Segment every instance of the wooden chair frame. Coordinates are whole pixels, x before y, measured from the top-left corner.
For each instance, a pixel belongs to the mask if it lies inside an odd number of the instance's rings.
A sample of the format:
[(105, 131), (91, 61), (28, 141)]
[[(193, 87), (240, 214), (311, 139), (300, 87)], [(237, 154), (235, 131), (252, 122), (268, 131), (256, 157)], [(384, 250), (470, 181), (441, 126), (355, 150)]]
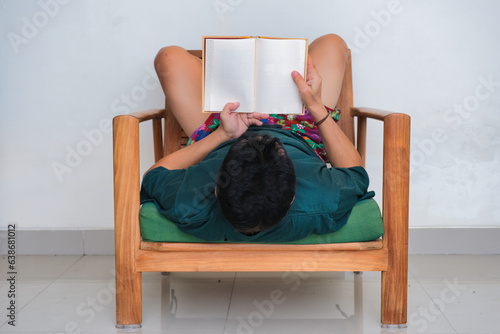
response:
[[(139, 123), (151, 120), (153, 128), (155, 160), (159, 160), (163, 156), (181, 148), (183, 142), (181, 129), (169, 108), (151, 110), (115, 117), (113, 121), (115, 218), (116, 311), (117, 327), (129, 327), (140, 326), (142, 318), (141, 272), (212, 272), (291, 271), (381, 271), (381, 321), (383, 325), (404, 325), (407, 321), (408, 239), (410, 120), (409, 115), (366, 108), (353, 108), (351, 58), (349, 54), (338, 106), (342, 111), (339, 125), (351, 140), (355, 143), (354, 118), (357, 118), (357, 148), (365, 162), (367, 118), (383, 121), (383, 180), (382, 211), (385, 234), (380, 240), (354, 243), (309, 245), (189, 243), (154, 243), (141, 240), (139, 224), (140, 194)], [(200, 57), (201, 51), (189, 51)]]

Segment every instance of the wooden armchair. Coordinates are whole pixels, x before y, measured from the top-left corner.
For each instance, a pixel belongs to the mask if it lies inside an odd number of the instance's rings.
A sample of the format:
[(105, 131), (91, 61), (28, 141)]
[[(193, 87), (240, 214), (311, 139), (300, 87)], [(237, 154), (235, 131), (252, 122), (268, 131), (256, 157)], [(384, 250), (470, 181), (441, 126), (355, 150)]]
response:
[[(351, 60), (349, 56), (338, 106), (342, 111), (339, 125), (354, 144), (355, 139), (354, 118), (357, 117), (357, 148), (365, 162), (367, 118), (383, 121), (383, 178), (382, 211), (385, 233), (382, 239), (368, 242), (310, 245), (189, 243), (158, 243), (141, 241), (139, 222), (140, 198), (139, 137), (139, 123), (152, 120), (155, 159), (159, 160), (163, 156), (181, 148), (186, 139), (179, 125), (168, 108), (168, 100), (165, 109), (152, 110), (114, 117), (113, 125), (114, 165), (116, 293), (117, 327), (139, 327), (142, 321), (141, 272), (175, 272), (292, 271), (297, 270), (298, 265), (314, 261), (314, 265), (307, 267), (316, 271), (381, 271), (381, 321), (383, 325), (404, 325), (407, 321), (408, 222), (410, 117), (401, 113), (393, 113), (367, 108), (353, 108)], [(194, 55), (201, 56), (201, 51), (190, 51)]]

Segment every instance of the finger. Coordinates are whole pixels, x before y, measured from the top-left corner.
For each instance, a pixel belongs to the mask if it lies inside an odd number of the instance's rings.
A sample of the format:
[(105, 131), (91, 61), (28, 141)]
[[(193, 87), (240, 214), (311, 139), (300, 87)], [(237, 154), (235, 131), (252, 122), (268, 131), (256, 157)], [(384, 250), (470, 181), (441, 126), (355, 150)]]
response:
[(247, 119), (248, 123), (248, 125), (263, 125), (263, 122), (258, 119)]
[(301, 74), (296, 71), (293, 71), (292, 73), (292, 77), (300, 92), (301, 91), (307, 90), (307, 89), (309, 86), (305, 81)]
[(236, 102), (232, 103), (230, 102), (226, 104), (223, 109), (222, 112), (229, 113), (235, 111), (239, 106), (240, 105), (239, 102)]
[(252, 118), (259, 119), (265, 119), (269, 118), (269, 114), (260, 113), (256, 113), (256, 112), (251, 114), (252, 116)]
[(231, 111), (235, 111), (240, 105), (240, 103), (239, 102), (235, 102), (231, 104), (230, 109)]
[(316, 68), (311, 56), (309, 54), (307, 62), (307, 73), (306, 80), (308, 84), (309, 84), (312, 79), (313, 81), (316, 77), (320, 76), (319, 75)]
[(296, 83), (299, 80), (303, 80), (303, 78), (301, 74), (297, 71), (291, 71), (293, 72), (291, 74), (293, 79)]
[(253, 124), (262, 125), (261, 119), (267, 119), (269, 116), (269, 114), (266, 114), (254, 112), (255, 113), (245, 113), (241, 114), (241, 118), (244, 122), (245, 124), (249, 125)]
[(308, 72), (311, 71), (317, 72), (316, 71), (315, 65), (311, 56), (312, 55), (308, 55), (307, 60), (307, 66)]
[(293, 71), (292, 73), (292, 77), (297, 86), (300, 87), (300, 85), (305, 83), (304, 79), (300, 73), (296, 71)]

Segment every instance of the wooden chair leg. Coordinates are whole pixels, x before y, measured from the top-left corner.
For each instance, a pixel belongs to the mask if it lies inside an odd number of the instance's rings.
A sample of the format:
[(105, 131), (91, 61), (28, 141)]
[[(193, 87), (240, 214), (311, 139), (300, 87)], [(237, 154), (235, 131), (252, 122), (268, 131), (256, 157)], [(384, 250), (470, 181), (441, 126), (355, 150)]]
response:
[(407, 321), (407, 293), (408, 271), (408, 208), (409, 186), (409, 154), (410, 132), (410, 117), (401, 114), (387, 116), (384, 122), (384, 183), (383, 214), (385, 234), (383, 238), (384, 247), (388, 249), (388, 270), (382, 272), (382, 286), (381, 319), (383, 325), (405, 325)]
[(115, 218), (115, 261), (116, 283), (116, 317), (117, 328), (136, 328), (141, 326), (142, 318), (142, 281), (141, 272), (135, 271), (135, 255), (140, 245), (139, 221), (140, 193), (139, 147), (139, 119), (129, 116), (116, 116), (114, 120), (114, 134), (113, 138), (114, 156)]
[(124, 268), (121, 270), (116, 269), (116, 301), (117, 321), (116, 328), (140, 328), (142, 320), (142, 277), (141, 273), (135, 273)]
[(407, 273), (404, 273), (399, 270), (391, 270), (382, 272), (382, 291), (381, 314), (382, 327), (389, 327), (392, 325), (396, 325), (399, 327), (406, 327), (407, 319)]

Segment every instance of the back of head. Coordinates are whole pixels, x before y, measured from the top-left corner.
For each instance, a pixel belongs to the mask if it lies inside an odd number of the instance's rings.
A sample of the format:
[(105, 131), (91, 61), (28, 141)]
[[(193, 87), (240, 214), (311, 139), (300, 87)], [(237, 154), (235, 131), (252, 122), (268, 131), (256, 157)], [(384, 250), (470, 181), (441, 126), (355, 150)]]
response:
[(256, 233), (270, 228), (280, 222), (289, 210), (295, 195), (296, 176), (293, 164), (279, 139), (266, 134), (262, 136), (247, 132), (238, 139), (230, 148), (219, 170), (216, 188), (219, 205), (223, 216), (239, 231), (246, 234)]

